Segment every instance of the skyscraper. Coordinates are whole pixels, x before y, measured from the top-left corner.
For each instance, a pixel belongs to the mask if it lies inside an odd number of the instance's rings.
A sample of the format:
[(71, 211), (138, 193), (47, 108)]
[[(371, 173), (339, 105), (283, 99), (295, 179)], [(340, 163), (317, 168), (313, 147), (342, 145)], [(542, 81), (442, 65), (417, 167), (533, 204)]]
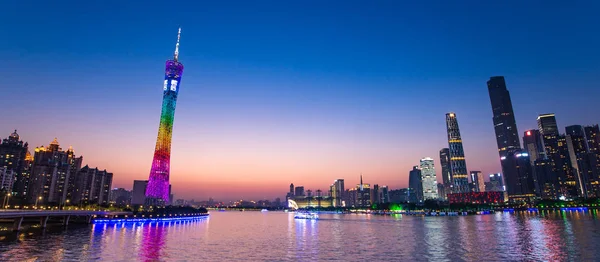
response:
[(420, 160), (419, 168), (421, 171), (421, 180), (423, 193), (423, 200), (432, 199), (438, 199), (438, 195), (436, 175), (434, 167), (434, 159), (427, 157)]
[(0, 145), (0, 167), (4, 167), (6, 171), (10, 173), (14, 172), (15, 179), (13, 188), (7, 189), (6, 190), (13, 193), (13, 197), (24, 197), (24, 195), (27, 191), (27, 186), (29, 178), (28, 170), (25, 172), (27, 168), (26, 157), (28, 153), (28, 143), (21, 141), (16, 129), (8, 138), (3, 139)]
[(409, 197), (409, 202), (418, 203), (422, 203), (423, 199), (423, 191), (422, 180), (421, 171), (418, 166), (413, 166), (413, 168), (409, 173), (409, 192), (412, 193)]
[(342, 206), (342, 202), (344, 197), (343, 195), (345, 192), (344, 183), (344, 179), (338, 179), (334, 181), (334, 182), (331, 186), (331, 197), (335, 199), (333, 200), (333, 204), (335, 207)]
[(446, 114), (446, 120), (448, 140), (449, 144), (450, 166), (452, 181), (454, 188), (452, 193), (465, 193), (469, 192), (469, 188), (467, 170), (463, 146), (456, 114), (452, 112)]
[(493, 113), (493, 121), (500, 158), (506, 155), (509, 150), (520, 149), (520, 146), (515, 118), (509, 91), (507, 90), (505, 80), (503, 76), (492, 76), (487, 82), (488, 89)]
[[(595, 164), (595, 170), (600, 173), (600, 129), (598, 125), (594, 125), (592, 126), (585, 126), (584, 129), (586, 137), (588, 143), (589, 153), (596, 157)], [(591, 186), (590, 190), (593, 192), (587, 196), (590, 197), (600, 197), (600, 174), (598, 174), (594, 179), (590, 180)], [(589, 160), (592, 162), (594, 160)]]
[(538, 116), (537, 120), (538, 124), (538, 128), (542, 136), (548, 136), (552, 135), (557, 136), (559, 135), (556, 118), (555, 119), (555, 114), (551, 113), (547, 113), (549, 114), (542, 114)]
[(506, 169), (505, 179), (506, 181), (506, 192), (511, 200), (526, 201), (533, 199), (535, 196), (535, 182), (533, 178), (533, 173), (528, 154), (524, 149), (520, 149), (518, 150), (511, 150), (507, 152), (507, 155), (501, 158), (502, 164)]
[(534, 165), (535, 161), (539, 159), (544, 159), (546, 158), (544, 150), (544, 146), (540, 132), (536, 129), (531, 130), (524, 131), (523, 142), (523, 147), (527, 152), (530, 158), (531, 165)]
[(445, 148), (441, 149), (439, 154), (440, 158), (441, 173), (443, 180), (444, 192), (442, 192), (443, 198), (441, 199), (446, 199), (446, 194), (451, 193), (452, 193), (453, 186), (452, 181), (452, 177), (450, 165), (450, 153), (448, 148)]
[(470, 173), (471, 179), (473, 186), (474, 192), (485, 192), (485, 184), (483, 176), (481, 171), (471, 171)]
[(490, 174), (489, 177), (490, 182), (489, 183), (489, 187), (486, 187), (486, 191), (506, 191), (504, 184), (503, 176), (499, 173), (495, 174)]
[(146, 204), (153, 205), (163, 205), (168, 204), (170, 198), (169, 193), (170, 160), (172, 131), (176, 104), (182, 75), (184, 67), (178, 60), (179, 48), (179, 44), (181, 28), (179, 28), (176, 46), (173, 59), (166, 62), (165, 77), (163, 89), (163, 102), (158, 135), (146, 193)]

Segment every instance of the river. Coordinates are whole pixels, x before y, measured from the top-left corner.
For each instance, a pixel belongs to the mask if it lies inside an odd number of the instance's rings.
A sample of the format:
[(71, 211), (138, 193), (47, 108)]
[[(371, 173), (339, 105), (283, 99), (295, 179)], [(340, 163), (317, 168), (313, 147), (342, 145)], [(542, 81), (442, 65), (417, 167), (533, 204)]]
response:
[(357, 214), (320, 214), (320, 220), (295, 220), (292, 214), (281, 212), (211, 212), (210, 218), (184, 222), (159, 222), (140, 224), (101, 224), (73, 227), (63, 230), (33, 234), (20, 234), (16, 239), (0, 241), (0, 261), (36, 260), (41, 261), (201, 261), (336, 261), (340, 260), (351, 261), (365, 260), (380, 261), (591, 261), (600, 258), (600, 225), (596, 210), (537, 213), (521, 212), (471, 216), (448, 217), (385, 216)]

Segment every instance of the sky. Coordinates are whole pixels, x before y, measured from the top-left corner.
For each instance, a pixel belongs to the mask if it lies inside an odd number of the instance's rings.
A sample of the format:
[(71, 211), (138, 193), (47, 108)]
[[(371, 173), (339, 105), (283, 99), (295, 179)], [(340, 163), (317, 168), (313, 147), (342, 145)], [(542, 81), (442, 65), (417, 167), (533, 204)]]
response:
[(0, 88), (1, 92), (0, 137), (6, 138), (15, 128), (32, 151), (35, 146), (47, 145), (56, 137), (64, 149), (71, 145), (77, 155), (83, 155), (84, 164), (114, 172), (113, 187), (131, 188), (134, 180), (148, 179), (160, 117), (165, 60), (172, 58), (179, 25), (182, 29), (179, 59), (185, 67), (178, 97), (173, 133), (170, 178), (176, 198), (203, 200), (272, 199), (285, 196), (290, 183), (314, 190), (326, 190), (335, 179), (343, 178), (347, 187), (358, 183), (361, 172), (366, 183), (388, 185), (392, 190), (408, 186), (408, 171), (424, 157), (433, 157), (440, 182), (439, 150), (447, 146), (445, 112), (456, 112), (463, 139), (468, 170), (480, 170), (485, 174), (501, 172), (486, 82), (490, 76), (504, 75), (512, 98), (519, 134), (536, 127), (537, 114), (555, 112), (560, 129), (573, 124), (599, 124), (600, 24), (597, 18), (600, 1), (253, 1), (158, 1), (9, 1), (0, 9)]

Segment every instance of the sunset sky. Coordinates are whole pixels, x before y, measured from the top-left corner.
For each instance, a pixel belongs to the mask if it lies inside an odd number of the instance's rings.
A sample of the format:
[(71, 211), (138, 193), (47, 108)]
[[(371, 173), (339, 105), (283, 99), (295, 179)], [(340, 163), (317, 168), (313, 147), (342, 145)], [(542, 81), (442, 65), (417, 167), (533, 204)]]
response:
[(385, 185), (395, 189), (408, 186), (408, 171), (423, 157), (434, 157), (439, 180), (439, 149), (447, 147), (445, 113), (456, 112), (463, 139), (468, 170), (481, 170), (486, 174), (500, 171), (486, 82), (490, 76), (504, 75), (511, 94), (520, 137), (525, 130), (535, 128), (537, 114), (554, 112), (563, 133), (566, 125), (599, 123), (600, 23), (597, 16), (600, 1), (423, 1), (292, 1), (171, 1), (137, 4), (132, 1), (8, 1), (0, 11), (0, 87), (1, 92), (0, 137), (5, 138), (15, 129), (31, 147), (49, 144), (55, 136), (64, 148), (73, 145), (76, 154), (84, 156), (84, 164), (114, 172), (113, 186), (131, 189), (134, 179), (148, 179), (160, 117), (165, 60), (172, 57), (179, 25), (182, 29), (180, 60), (185, 66), (175, 116), (171, 161), (171, 181), (176, 198), (203, 200), (213, 196), (216, 200), (284, 198), (290, 183), (325, 191), (335, 178), (345, 178), (347, 188), (358, 183), (361, 172), (366, 183)]

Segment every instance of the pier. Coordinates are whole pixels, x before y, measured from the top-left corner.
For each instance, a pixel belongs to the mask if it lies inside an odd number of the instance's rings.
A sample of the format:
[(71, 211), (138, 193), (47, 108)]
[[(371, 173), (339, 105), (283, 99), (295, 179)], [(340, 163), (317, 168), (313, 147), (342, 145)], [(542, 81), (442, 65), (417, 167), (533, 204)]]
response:
[(88, 224), (92, 222), (92, 218), (99, 216), (107, 217), (109, 218), (121, 215), (131, 215), (131, 212), (94, 211), (78, 210), (74, 211), (68, 210), (55, 211), (49, 210), (0, 210), (0, 220), (13, 220), (13, 231), (20, 231), (22, 223), (27, 219), (29, 221), (39, 221), (40, 226), (44, 229), (47, 225), (47, 223), (50, 218), (59, 218), (63, 225), (68, 225), (71, 219), (75, 219), (78, 221), (82, 221)]

